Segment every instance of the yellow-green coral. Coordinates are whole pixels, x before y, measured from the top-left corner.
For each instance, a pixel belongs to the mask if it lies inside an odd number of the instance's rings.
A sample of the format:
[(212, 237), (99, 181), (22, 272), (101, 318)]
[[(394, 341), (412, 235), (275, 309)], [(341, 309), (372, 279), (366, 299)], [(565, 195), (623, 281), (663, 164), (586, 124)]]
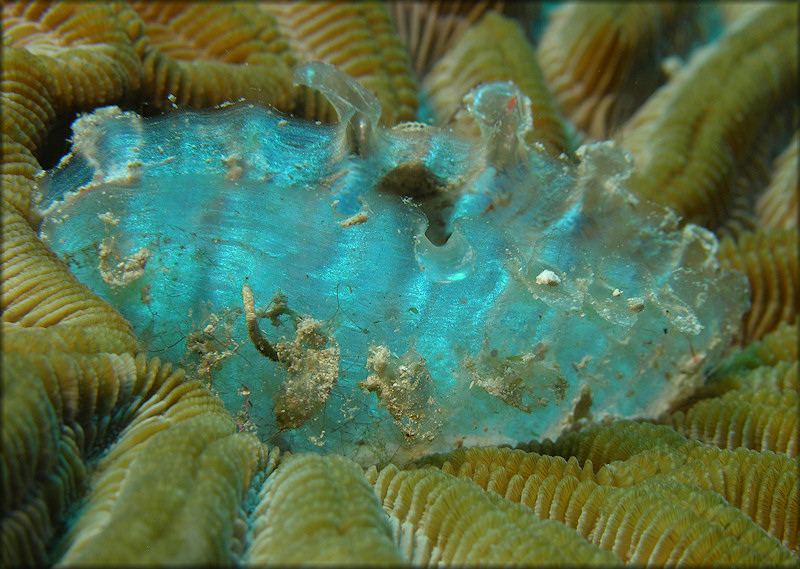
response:
[(790, 108), (797, 85), (798, 6), (793, 3), (764, 4), (736, 21), (717, 42), (698, 51), (670, 82), (654, 94), (625, 125), (620, 137), (621, 145), (632, 154), (635, 166), (630, 186), (640, 196), (669, 206), (686, 219), (716, 229), (730, 209), (731, 190), (738, 163), (745, 162), (759, 133), (781, 108)]
[(687, 411), (675, 413), (663, 422), (683, 435), (723, 448), (745, 447), (760, 451), (772, 451), (786, 454), (791, 457), (797, 456), (800, 433), (798, 422), (798, 396), (796, 392), (777, 393), (767, 390), (742, 391), (736, 390), (714, 399), (700, 401)]
[(749, 449), (723, 450), (696, 443), (686, 453), (687, 463), (670, 474), (671, 478), (683, 483), (714, 491), (720, 495), (732, 506), (739, 509), (759, 526), (780, 542), (797, 556), (800, 519), (797, 514), (800, 509), (800, 459), (770, 452), (757, 452)]
[(20, 213), (3, 201), (2, 218), (2, 241), (0, 245), (0, 270), (3, 276), (0, 288), (0, 301), (3, 322), (12, 322), (24, 327), (46, 327), (61, 323), (93, 328), (112, 342), (124, 341), (127, 349), (134, 350), (136, 343), (130, 324), (109, 304), (91, 291), (68, 270), (61, 260), (44, 245)]
[[(359, 81), (365, 89), (378, 97), (382, 110), (382, 122), (387, 125), (412, 120), (417, 108), (416, 86), (412, 77), (408, 56), (392, 29), (390, 18), (385, 5), (374, 2), (262, 2), (259, 7), (276, 16), (280, 29), (285, 31), (298, 64), (310, 61), (323, 61), (337, 66)], [(302, 116), (324, 120), (335, 120), (332, 108), (320, 94), (300, 88), (300, 106), (295, 111)]]
[(387, 4), (396, 30), (407, 50), (417, 77), (423, 77), (430, 71), (430, 67), (450, 50), (454, 42), (489, 10), (501, 10), (504, 3), (496, 0), (483, 0), (465, 3), (457, 2), (419, 2), (411, 0), (399, 0)]
[(758, 200), (755, 207), (755, 211), (760, 227), (790, 228), (796, 226), (800, 212), (798, 208), (798, 196), (800, 192), (800, 183), (798, 179), (798, 161), (800, 157), (800, 133), (795, 132), (791, 142), (775, 161), (773, 171), (773, 175), (770, 183)]
[[(720, 257), (746, 270), (754, 286), (754, 310), (745, 322), (744, 349), (708, 375), (708, 383), (663, 425), (614, 422), (520, 448), (463, 449), (399, 469), (393, 465), (362, 471), (342, 457), (282, 456), (242, 432), (212, 393), (169, 366), (136, 354), (138, 341), (119, 312), (80, 283), (37, 237), (36, 182), (43, 147), (56, 124), (77, 111), (123, 102), (168, 107), (173, 94), (175, 103), (207, 107), (244, 96), (312, 116), (328, 114), (307, 92), (289, 87), (289, 69), (304, 58), (327, 58), (342, 65), (379, 96), (389, 124), (413, 118), (418, 103), (411, 64), (384, 6), (346, 3), (292, 7), (241, 4), (221, 6), (139, 3), (16, 2), (3, 5), (2, 126), (2, 377), (1, 547), (3, 566), (24, 563), (192, 562), (277, 561), (523, 563), (796, 564), (800, 513), (800, 462), (797, 455), (797, 229), (755, 253), (747, 233), (724, 242)], [(627, 126), (621, 138), (637, 161), (632, 185), (640, 195), (668, 203), (686, 217), (717, 227), (733, 209), (735, 163), (746, 163), (764, 117), (790, 109), (797, 80), (797, 7), (790, 5), (737, 7), (721, 40), (690, 60)], [(583, 65), (556, 73), (590, 72), (581, 87), (548, 71), (557, 95), (584, 129), (605, 133), (614, 123), (618, 95), (639, 97), (606, 53), (596, 48)], [(761, 227), (787, 227), (796, 222), (796, 169), (777, 161), (773, 184), (755, 208)], [(524, 45), (521, 30), (495, 14), (474, 25), (489, 3), (468, 6), (450, 35), (439, 26), (441, 46), (494, 25), (499, 44)], [(590, 46), (652, 46), (654, 18), (635, 20), (630, 33), (643, 41), (627, 43), (606, 26)], [(418, 44), (410, 53), (441, 53), (448, 78), (470, 70), (468, 57), (450, 46), (437, 52)], [(515, 66), (476, 78), (523, 81)], [(433, 61), (421, 56), (414, 59), (421, 79)], [(556, 32), (554, 27), (538, 56), (546, 58)], [(652, 12), (655, 8), (619, 6), (617, 12)], [(609, 73), (592, 73), (598, 64)]]
[(320, 563), (343, 565), (397, 565), (402, 563), (401, 556), (392, 538), (390, 526), (360, 467), (349, 459), (336, 455), (326, 457), (310, 454), (292, 456), (281, 461), (279, 468), (269, 477), (261, 490), (252, 519), (252, 544), (245, 557), (247, 562), (257, 565), (268, 563), (277, 565)]
[[(758, 564), (763, 554), (776, 563), (792, 559), (789, 549), (797, 551), (797, 525), (792, 514), (800, 508), (800, 461), (785, 456), (739, 449), (735, 451), (719, 450), (681, 437), (667, 427), (626, 421), (562, 436), (558, 440), (528, 445), (569, 458), (494, 447), (460, 450), (446, 456), (434, 456), (421, 460), (420, 464), (439, 465), (443, 471), (473, 480), (478, 486), (529, 507), (538, 518), (560, 521), (575, 529), (592, 543), (610, 550), (626, 561), (636, 564), (697, 563), (709, 555), (718, 563)], [(688, 542), (682, 534), (686, 530), (705, 536)], [(649, 532), (660, 540), (642, 537)], [(767, 535), (782, 541), (783, 548)]]
[(564, 3), (552, 11), (549, 23), (538, 46), (537, 55), (548, 83), (561, 109), (576, 125), (594, 139), (605, 140), (658, 85), (660, 54), (673, 40), (680, 22), (693, 20), (693, 7), (668, 3), (618, 3)]
[(742, 343), (747, 344), (762, 337), (767, 333), (772, 332), (781, 322), (790, 323), (797, 318), (800, 300), (800, 259), (798, 259), (798, 228), (776, 229), (766, 228), (751, 232), (743, 232), (735, 241), (727, 236), (721, 240), (718, 254), (722, 267), (733, 268), (743, 271), (749, 280), (751, 307), (743, 320)]
[[(721, 370), (711, 378), (701, 392), (707, 396), (722, 394), (731, 389), (742, 390), (766, 390), (779, 393), (787, 391), (800, 392), (800, 363), (796, 359), (792, 361), (779, 361), (771, 365), (765, 365), (753, 368), (745, 367), (732, 367)], [(754, 346), (755, 342), (749, 349)]]
[[(99, 461), (93, 473), (92, 488), (78, 521), (67, 534), (63, 546), (66, 550), (59, 562), (66, 564), (109, 563), (175, 562), (224, 563), (230, 559), (238, 505), (257, 470), (265, 468), (266, 451), (251, 435), (237, 433), (232, 419), (205, 389), (193, 382), (173, 382), (174, 373), (164, 378), (164, 386), (171, 386), (163, 398), (159, 398), (160, 390), (152, 397), (160, 404), (177, 392), (168, 410), (140, 419), (151, 407), (145, 402), (140, 413), (120, 435), (119, 443)], [(139, 366), (140, 374), (147, 369)]]
[(48, 70), (41, 60), (27, 50), (5, 45), (2, 52), (2, 93), (1, 97), (3, 110), (2, 119), (2, 132), (9, 142), (14, 142), (31, 151), (37, 148), (42, 144), (47, 133), (55, 119), (56, 88), (53, 84), (53, 79)]
[(141, 78), (141, 60), (133, 47), (142, 30), (121, 25), (114, 7), (103, 3), (57, 2), (22, 2), (6, 3), (3, 8), (4, 31), (3, 36), (4, 47), (10, 46), (26, 50), (38, 58), (46, 70), (53, 105), (62, 110), (83, 110), (129, 98), (139, 90)]
[(591, 529), (592, 542), (611, 550), (627, 562), (636, 565), (654, 565), (685, 564), (690, 566), (705, 563), (724, 565), (758, 566), (764, 563), (772, 565), (792, 565), (794, 561), (790, 553), (756, 526), (746, 523), (746, 518), (716, 493), (662, 479), (650, 479), (642, 484), (616, 490), (608, 495), (599, 508), (596, 525)]
[(376, 492), (392, 523), (393, 532), (405, 559), (415, 565), (442, 564), (446, 565), (501, 564), (584, 565), (614, 566), (620, 563), (613, 556), (590, 545), (579, 535), (565, 526), (554, 522), (538, 520), (525, 508), (490, 493), (484, 493), (477, 486), (433, 469), (402, 471), (390, 464), (378, 474), (374, 483)]
[(712, 377), (728, 371), (735, 372), (740, 367), (750, 369), (762, 366), (773, 366), (781, 362), (793, 362), (798, 360), (798, 326), (800, 326), (800, 316), (792, 323), (781, 322), (774, 331), (767, 334), (760, 340), (752, 342), (739, 352), (732, 355), (727, 362), (722, 365)]
[(3, 157), (0, 167), (0, 183), (3, 189), (2, 198), (3, 208), (9, 207), (16, 209), (33, 228), (38, 225), (38, 215), (32, 211), (38, 194), (35, 188), (35, 176), (42, 170), (32, 151), (22, 144), (13, 140), (3, 131), (0, 149)]
[[(87, 470), (82, 461), (90, 447), (105, 438), (116, 417), (113, 412), (130, 403), (131, 388), (135, 374), (133, 359), (129, 354), (98, 353), (92, 354), (71, 354), (37, 343), (37, 336), (19, 330), (5, 333), (2, 376), (3, 399), (0, 474), (3, 484), (1, 540), (4, 564), (43, 563), (48, 560), (47, 548), (69, 506), (83, 489)], [(17, 350), (21, 343), (24, 350)]]
[(144, 33), (148, 41), (142, 53), (143, 81), (142, 98), (157, 108), (168, 108), (172, 104), (202, 108), (240, 99), (270, 103), (274, 107), (287, 111), (291, 109), (291, 75), (289, 67), (294, 60), (274, 18), (251, 5), (223, 3), (136, 2), (131, 5), (144, 23)]
[[(526, 142), (532, 145), (536, 142), (543, 144), (548, 152), (556, 156), (563, 152), (572, 153), (573, 147), (563, 120), (546, 85), (534, 52), (518, 23), (497, 13), (490, 11), (478, 22), (461, 35), (447, 55), (441, 58), (426, 77), (424, 86), (434, 113), (445, 124), (454, 122), (458, 124), (457, 113), (463, 98), (473, 87), (492, 81), (512, 81), (531, 101), (530, 109), (534, 127), (526, 137)], [(523, 100), (515, 104), (524, 105)]]

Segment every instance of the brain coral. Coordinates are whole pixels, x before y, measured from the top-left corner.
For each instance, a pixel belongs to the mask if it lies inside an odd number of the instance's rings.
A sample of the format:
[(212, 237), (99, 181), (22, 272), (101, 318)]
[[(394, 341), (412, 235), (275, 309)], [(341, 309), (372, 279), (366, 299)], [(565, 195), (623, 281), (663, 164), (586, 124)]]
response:
[(143, 99), (156, 108), (167, 108), (172, 104), (203, 108), (244, 97), (253, 100), (267, 101), (277, 108), (290, 110), (290, 67), (293, 61), (286, 38), (281, 34), (275, 19), (251, 5), (166, 2), (137, 2), (130, 5), (143, 23), (145, 43), (142, 47)]
[[(793, 3), (645, 7), (612, 6), (588, 21), (572, 6), (526, 10), (491, 1), (453, 7), (343, 3), (299, 5), (19, 2), (3, 4), (1, 205), (2, 394), (0, 563), (260, 563), (262, 554), (284, 562), (397, 563), (646, 564), (797, 565), (800, 510), (795, 402), (797, 395), (797, 238), (784, 237), (797, 215), (796, 160), (775, 157), (796, 155), (797, 107), (797, 4)], [(260, 441), (248, 428), (256, 387), (247, 377), (234, 391), (240, 411), (232, 417), (203, 372), (237, 355), (233, 325), (245, 327), (240, 304), (227, 313), (195, 314), (197, 328), (186, 331), (197, 351), (186, 372), (145, 352), (153, 340), (132, 326), (120, 311), (148, 303), (148, 289), (111, 303), (74, 276), (75, 260), (58, 256), (40, 239), (42, 166), (50, 168), (66, 149), (63, 129), (78, 113), (112, 105), (147, 113), (176, 104), (195, 108), (246, 99), (332, 121), (334, 106), (310, 86), (291, 87), (291, 73), (303, 62), (333, 57), (380, 100), (386, 128), (406, 119), (447, 120), (429, 109), (427, 87), (458, 71), (459, 45), (499, 20), (500, 9), (520, 25), (513, 40), (540, 59), (549, 88), (570, 137), (613, 137), (633, 156), (632, 188), (640, 197), (665, 203), (683, 217), (727, 237), (719, 260), (746, 269), (754, 304), (727, 359), (697, 368), (702, 385), (683, 386), (672, 407), (650, 424), (589, 415), (589, 396), (575, 396), (570, 431), (553, 441), (536, 438), (517, 449), (496, 446), (447, 449), (406, 465), (398, 457), (365, 467), (335, 454), (281, 452), (291, 440)], [(250, 321), (272, 342), (271, 318), (297, 320), (292, 300), (257, 287)], [(336, 354), (325, 329), (305, 319), (276, 353)], [(382, 188), (425, 195), (441, 185), (417, 166), (393, 174)], [(387, 364), (397, 384), (422, 369), (413, 354), (388, 360), (375, 349), (371, 369)], [(111, 279), (136, 274), (137, 262), (108, 255), (104, 262)], [(358, 120), (343, 135), (368, 155), (368, 133)], [(416, 400), (412, 389), (384, 397), (384, 413)], [(222, 166), (232, 186), (247, 172), (231, 158)], [(413, 123), (393, 131), (398, 137), (430, 142)], [(482, 137), (501, 116), (486, 114), (470, 128)], [(501, 144), (493, 148), (512, 167), (521, 155)], [(379, 379), (364, 382), (372, 397), (386, 389)], [(492, 80), (517, 81), (513, 65)], [(443, 211), (424, 203), (418, 218)], [(337, 41), (349, 38), (359, 47), (349, 52)], [(565, 275), (532, 275), (552, 284)], [(364, 220), (353, 213), (348, 220), (357, 231)], [(780, 256), (760, 245), (780, 242)], [(105, 215), (103, 227), (126, 220)], [(518, 369), (519, 361), (510, 358), (500, 367)], [(567, 345), (573, 337), (565, 330), (557, 341)], [(619, 221), (619, 234), (635, 229)], [(441, 38), (430, 35), (445, 22)], [(594, 228), (583, 225), (589, 243)]]

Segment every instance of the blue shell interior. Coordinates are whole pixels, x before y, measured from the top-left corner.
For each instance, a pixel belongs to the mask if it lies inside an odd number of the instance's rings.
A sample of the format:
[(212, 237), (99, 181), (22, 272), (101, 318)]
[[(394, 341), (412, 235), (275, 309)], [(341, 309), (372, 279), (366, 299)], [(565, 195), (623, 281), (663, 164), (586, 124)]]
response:
[[(82, 281), (113, 304), (130, 320), (147, 353), (185, 366), (191, 375), (209, 383), (244, 428), (295, 451), (339, 452), (364, 462), (415, 457), (465, 444), (513, 443), (557, 434), (573, 423), (609, 415), (624, 417), (654, 416), (685, 395), (727, 346), (747, 305), (747, 285), (741, 274), (719, 272), (714, 235), (692, 224), (681, 226), (670, 210), (637, 200), (624, 189), (631, 166), (625, 152), (608, 142), (582, 147), (577, 165), (526, 145), (522, 135), (532, 127), (526, 99), (512, 84), (493, 83), (476, 88), (463, 102), (481, 135), (469, 136), (422, 125), (379, 126), (380, 105), (353, 80), (333, 67), (315, 63), (300, 67), (295, 80), (323, 91), (338, 111), (340, 122), (330, 125), (289, 118), (258, 106), (234, 105), (212, 111), (175, 112), (152, 120), (108, 107), (76, 120), (72, 153), (41, 180), (48, 210), (40, 234)], [(248, 336), (243, 301), (244, 283), (252, 289), (260, 332), (282, 355), (279, 363), (262, 356)], [(429, 217), (436, 216), (437, 232), (427, 231)]]

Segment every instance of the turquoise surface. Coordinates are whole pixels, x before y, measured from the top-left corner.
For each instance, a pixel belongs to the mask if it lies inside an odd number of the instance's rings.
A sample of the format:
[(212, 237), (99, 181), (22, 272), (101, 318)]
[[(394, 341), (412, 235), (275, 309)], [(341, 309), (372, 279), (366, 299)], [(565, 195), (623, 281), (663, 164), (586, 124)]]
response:
[[(555, 434), (578, 420), (656, 415), (693, 388), (727, 345), (748, 303), (744, 276), (720, 272), (715, 259), (716, 238), (702, 227), (684, 225), (667, 209), (635, 199), (624, 187), (632, 167), (625, 153), (610, 142), (582, 147), (576, 164), (527, 146), (522, 137), (532, 126), (525, 96), (511, 84), (495, 83), (476, 88), (463, 102), (481, 135), (472, 137), (418, 124), (381, 128), (379, 103), (343, 73), (322, 63), (300, 67), (295, 80), (321, 90), (336, 107), (340, 121), (332, 126), (286, 117), (259, 106), (233, 105), (211, 111), (177, 112), (151, 120), (108, 107), (76, 120), (73, 152), (41, 181), (49, 209), (40, 233), (82, 281), (117, 307), (131, 321), (148, 355), (179, 363), (218, 393), (243, 428), (294, 451), (340, 452), (365, 462), (417, 456), (450, 448), (455, 444), (513, 443)], [(246, 282), (253, 292), (260, 334), (282, 354), (280, 363), (262, 356), (248, 336), (242, 289)]]

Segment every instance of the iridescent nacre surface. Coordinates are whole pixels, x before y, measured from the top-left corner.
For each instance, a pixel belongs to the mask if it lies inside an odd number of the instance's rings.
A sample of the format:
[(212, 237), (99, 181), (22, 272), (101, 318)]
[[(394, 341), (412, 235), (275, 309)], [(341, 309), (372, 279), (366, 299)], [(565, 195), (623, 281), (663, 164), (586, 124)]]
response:
[[(183, 112), (152, 121), (109, 107), (77, 120), (72, 152), (42, 183), (52, 202), (41, 235), (83, 281), (122, 310), (152, 354), (196, 367), (234, 413), (244, 408), (247, 427), (290, 449), (343, 453), (367, 464), (443, 451), (457, 444), (519, 443), (541, 436), (555, 437), (578, 420), (609, 415), (627, 418), (655, 417), (677, 402), (729, 343), (747, 306), (747, 282), (737, 273), (719, 271), (714, 234), (691, 223), (682, 227), (669, 209), (636, 199), (624, 186), (632, 167), (626, 154), (609, 141), (580, 148), (577, 163), (551, 157), (542, 146), (524, 143), (533, 125), (528, 99), (511, 83), (487, 83), (466, 96), (466, 106), (481, 135), (469, 136), (415, 123), (389, 129), (379, 126), (380, 104), (351, 78), (331, 65), (309, 64), (298, 69), (295, 81), (323, 91), (337, 110), (340, 121), (327, 125), (289, 118), (259, 106), (234, 106), (210, 112)], [(265, 358), (252, 343), (261, 334), (278, 351)], [(248, 335), (247, 303), (256, 328)]]

